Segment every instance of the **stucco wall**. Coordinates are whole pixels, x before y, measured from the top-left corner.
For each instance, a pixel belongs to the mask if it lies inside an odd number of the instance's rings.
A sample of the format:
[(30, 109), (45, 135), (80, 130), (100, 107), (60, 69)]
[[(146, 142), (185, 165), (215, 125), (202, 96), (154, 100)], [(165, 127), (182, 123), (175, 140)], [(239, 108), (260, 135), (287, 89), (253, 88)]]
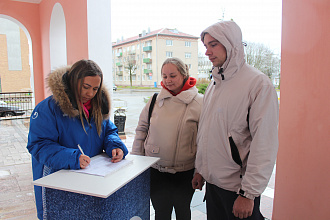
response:
[(273, 220), (297, 219), (301, 220), (322, 219), (329, 219), (330, 213), (329, 205), (330, 195), (329, 157), (330, 153), (330, 140), (329, 136), (330, 126), (330, 109), (329, 88), (330, 76), (329, 72), (330, 66), (330, 28), (329, 24), (330, 18), (330, 2), (325, 0), (302, 0), (298, 1), (283, 0), (282, 38), (281, 95), (279, 130), (279, 149), (276, 170), (275, 196), (274, 201)]

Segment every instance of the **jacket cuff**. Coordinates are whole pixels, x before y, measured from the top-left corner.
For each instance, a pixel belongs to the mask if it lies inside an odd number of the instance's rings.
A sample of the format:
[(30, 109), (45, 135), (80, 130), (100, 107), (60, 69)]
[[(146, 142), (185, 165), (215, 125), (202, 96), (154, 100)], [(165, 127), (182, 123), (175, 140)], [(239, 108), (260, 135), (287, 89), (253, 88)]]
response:
[(239, 188), (237, 192), (237, 194), (245, 198), (247, 198), (253, 200), (254, 200), (256, 196), (253, 195), (246, 192), (240, 188)]

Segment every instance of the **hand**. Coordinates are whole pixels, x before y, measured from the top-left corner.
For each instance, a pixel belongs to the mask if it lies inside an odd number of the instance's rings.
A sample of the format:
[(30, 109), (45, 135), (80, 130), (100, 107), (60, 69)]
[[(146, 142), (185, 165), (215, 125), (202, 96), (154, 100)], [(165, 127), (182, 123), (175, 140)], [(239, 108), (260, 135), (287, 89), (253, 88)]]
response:
[(234, 216), (239, 218), (241, 219), (246, 218), (252, 215), (253, 210), (254, 206), (254, 200), (252, 200), (247, 198), (241, 197), (243, 196), (238, 196), (234, 203), (233, 208), (233, 212)]
[(205, 181), (201, 175), (199, 173), (195, 173), (194, 177), (192, 181), (192, 187), (193, 189), (197, 189), (202, 190), (203, 184), (204, 186), (204, 181)]
[(123, 151), (119, 148), (114, 149), (112, 151), (112, 155), (111, 162), (115, 163), (120, 161), (122, 160), (124, 155)]
[(83, 169), (87, 167), (90, 163), (90, 157), (89, 157), (86, 155), (81, 154), (79, 158), (80, 166), (81, 169)]

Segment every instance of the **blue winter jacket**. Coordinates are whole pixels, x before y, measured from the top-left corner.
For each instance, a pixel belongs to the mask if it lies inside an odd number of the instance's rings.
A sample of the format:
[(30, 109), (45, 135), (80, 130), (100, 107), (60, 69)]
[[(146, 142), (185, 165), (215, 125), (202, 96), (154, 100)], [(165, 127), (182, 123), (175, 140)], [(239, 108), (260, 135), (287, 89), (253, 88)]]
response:
[[(129, 151), (119, 137), (117, 127), (105, 116), (102, 125), (102, 131), (99, 137), (93, 117), (91, 117), (89, 123), (84, 117), (85, 132), (82, 126), (81, 121), (77, 113), (73, 108), (64, 90), (59, 92), (54, 89), (53, 95), (40, 102), (35, 108), (30, 119), (30, 128), (27, 147), (32, 156), (33, 179), (35, 180), (62, 169), (80, 169), (79, 158), (81, 154), (77, 146), (79, 144), (87, 156), (91, 157), (95, 156), (105, 151), (111, 158), (113, 149), (118, 148), (122, 149), (125, 157)], [(42, 199), (42, 192), (41, 187), (35, 185), (35, 195), (38, 214), (38, 218), (42, 218), (43, 214)], [(48, 81), (51, 89), (55, 86), (61, 90), (60, 84), (62, 83), (62, 79), (63, 71), (53, 73), (52, 79)]]

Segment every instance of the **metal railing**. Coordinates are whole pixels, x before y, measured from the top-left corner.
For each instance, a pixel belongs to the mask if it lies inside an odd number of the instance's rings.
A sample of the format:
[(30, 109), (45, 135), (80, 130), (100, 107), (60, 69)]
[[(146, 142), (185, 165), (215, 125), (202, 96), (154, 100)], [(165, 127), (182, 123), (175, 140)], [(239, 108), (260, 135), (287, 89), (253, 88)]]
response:
[(16, 119), (29, 118), (34, 108), (35, 103), (34, 100), (33, 93), (31, 92), (10, 92), (6, 93), (0, 93), (0, 121), (3, 120), (11, 120)]

